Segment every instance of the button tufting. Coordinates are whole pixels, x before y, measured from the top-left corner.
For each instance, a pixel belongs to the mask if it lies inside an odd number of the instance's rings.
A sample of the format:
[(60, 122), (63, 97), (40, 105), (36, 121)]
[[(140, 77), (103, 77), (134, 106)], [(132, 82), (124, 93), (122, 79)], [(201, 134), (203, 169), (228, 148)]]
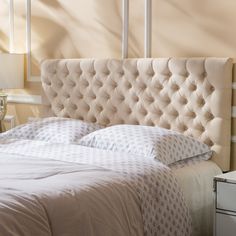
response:
[(133, 96), (133, 101), (136, 102), (140, 101), (139, 100), (139, 97), (136, 95)]
[(69, 71), (66, 71), (64, 74), (65, 79), (68, 75), (69, 77)]
[(144, 82), (141, 86), (140, 84), (140, 88), (143, 90), (147, 89), (147, 86)]
[(191, 112), (189, 116), (192, 118), (195, 118), (196, 117), (196, 113), (195, 112)]
[(98, 87), (102, 87), (103, 85), (103, 83), (101, 81), (97, 80), (95, 81), (97, 82), (95, 82)]
[(109, 100), (110, 99), (110, 95), (107, 93), (104, 94), (104, 99)]
[(156, 87), (157, 89), (162, 90), (163, 89), (163, 85), (159, 83), (156, 85)]
[(184, 124), (179, 124), (179, 130), (182, 131), (186, 131), (188, 129), (186, 125)]
[(91, 122), (94, 123), (98, 120), (94, 117), (96, 116), (92, 116), (90, 119)]
[(79, 77), (83, 74), (81, 73), (83, 72), (79, 71), (77, 72), (76, 73), (76, 77)]
[(105, 76), (109, 76), (110, 75), (110, 71), (104, 71), (103, 73)]
[(196, 128), (201, 132), (203, 133), (205, 130), (204, 126), (202, 124), (198, 124)]
[(117, 113), (117, 108), (116, 107), (112, 107), (111, 109), (113, 113)]
[(126, 112), (127, 114), (131, 114), (132, 112), (131, 108), (127, 108)]
[(129, 90), (132, 86), (128, 81), (126, 84), (126, 86)]
[(205, 138), (207, 139), (203, 142), (205, 143), (209, 146), (212, 147), (214, 144), (210, 138)]
[(154, 121), (149, 120), (148, 122), (147, 120), (147, 125), (150, 126), (154, 126), (156, 125), (152, 122)]
[(83, 86), (86, 87), (90, 86), (89, 85), (89, 82), (87, 80), (83, 82)]
[(106, 117), (103, 119), (103, 123), (107, 125), (110, 124), (110, 120)]
[(120, 101), (124, 101), (125, 99), (126, 98), (122, 95), (120, 95), (120, 99), (119, 97)]
[(78, 120), (82, 120), (83, 122), (84, 118), (82, 116), (78, 116), (77, 118)]
[(73, 110), (77, 110), (78, 108), (76, 104), (73, 104), (71, 105)]
[(139, 75), (139, 72), (137, 71), (136, 71), (132, 74), (136, 77), (140, 76)]
[(172, 114), (174, 114), (172, 115), (176, 117), (179, 116), (179, 114), (177, 110), (174, 110)]
[(197, 88), (198, 87), (194, 84), (190, 84), (189, 88), (191, 91), (195, 91)]
[(164, 123), (163, 126), (164, 128), (169, 129), (171, 128), (170, 124), (168, 123)]
[(131, 122), (135, 125), (139, 125), (140, 124), (138, 120), (136, 119), (135, 119)]
[(70, 85), (71, 87), (75, 87), (76, 85), (77, 84), (73, 81), (70, 81)]
[(96, 75), (96, 71), (92, 71), (88, 73), (90, 74), (89, 75), (93, 77), (94, 76)]
[(58, 104), (58, 109), (62, 110), (63, 108), (64, 110), (64, 105), (62, 104)]
[(176, 84), (172, 84), (171, 87), (174, 91), (178, 91), (179, 90), (179, 86)]
[(152, 71), (148, 71), (146, 74), (151, 77), (153, 77), (155, 73), (154, 73), (153, 69)]
[(83, 99), (83, 94), (79, 93), (77, 96), (77, 98), (80, 99), (78, 100)]
[(152, 96), (148, 98), (148, 102), (151, 103), (153, 103), (155, 100)]
[(204, 106), (205, 104), (205, 100), (203, 98), (199, 98), (198, 100), (198, 104), (201, 106)]
[(186, 72), (185, 77), (189, 77), (190, 73), (189, 75), (189, 72)]
[(70, 96), (68, 93), (65, 93), (64, 96), (67, 100)]
[(143, 108), (140, 112), (141, 112), (142, 115), (146, 116), (148, 114), (147, 110)]
[(209, 146), (212, 147), (214, 144), (211, 139), (209, 142)]
[(205, 115), (205, 116), (208, 120), (212, 120), (214, 117), (214, 116), (211, 112), (207, 112)]
[(119, 76), (122, 76), (120, 77), (124, 76), (124, 71), (123, 70), (119, 72), (118, 71)]
[(118, 122), (118, 124), (124, 124), (125, 123), (123, 119), (120, 119)]
[(117, 86), (118, 86), (116, 82), (113, 82), (111, 85), (114, 90)]
[(96, 105), (96, 109), (99, 113), (100, 112), (103, 110), (103, 107), (100, 105)]
[(91, 93), (90, 97), (92, 100), (96, 99), (96, 95), (93, 93)]
[(169, 97), (167, 97), (163, 99), (167, 104), (167, 105), (170, 104), (171, 100)]
[(90, 110), (90, 106), (88, 104), (84, 104), (84, 108), (87, 112), (88, 111)]
[(215, 91), (215, 88), (212, 86), (210, 86), (210, 91), (213, 92)]
[(180, 97), (179, 98), (179, 103), (183, 105), (186, 105), (188, 102), (186, 98), (182, 96)]

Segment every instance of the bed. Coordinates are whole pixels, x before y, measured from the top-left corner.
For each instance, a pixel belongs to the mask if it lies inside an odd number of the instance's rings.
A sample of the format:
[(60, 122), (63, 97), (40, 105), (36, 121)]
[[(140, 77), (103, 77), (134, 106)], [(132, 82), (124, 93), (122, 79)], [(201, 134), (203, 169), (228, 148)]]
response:
[[(81, 141), (72, 144), (56, 141), (54, 136), (50, 142), (45, 142), (45, 136), (35, 140), (16, 138), (11, 139), (2, 137), (0, 144), (1, 164), (0, 188), (4, 190), (0, 196), (0, 221), (5, 223), (0, 225), (0, 232), (12, 236), (16, 231), (20, 235), (29, 235), (33, 232), (39, 235), (189, 235), (212, 235), (213, 196), (212, 185), (213, 176), (229, 169), (230, 159), (231, 100), (232, 86), (232, 60), (228, 58), (162, 58), (158, 59), (80, 59), (46, 60), (42, 65), (42, 84), (44, 92), (44, 117), (59, 117), (97, 124), (109, 128), (120, 127), (114, 130), (114, 136), (108, 136), (108, 141), (114, 141), (123, 127), (132, 131), (144, 127), (145, 133), (148, 127), (158, 127), (175, 131), (185, 137), (190, 137), (208, 145), (213, 153), (211, 160), (182, 160), (181, 157), (171, 164), (166, 156), (157, 162), (136, 153), (127, 153), (118, 147), (114, 150), (114, 144), (106, 146), (112, 149), (101, 148), (91, 145), (105, 138), (104, 132), (96, 141), (93, 136), (89, 145)], [(64, 130), (58, 137), (63, 137), (68, 133)], [(98, 130), (88, 135), (105, 130), (101, 126)], [(135, 139), (135, 134), (127, 141)], [(139, 148), (145, 150), (144, 145)], [(145, 144), (145, 139), (141, 140)]]

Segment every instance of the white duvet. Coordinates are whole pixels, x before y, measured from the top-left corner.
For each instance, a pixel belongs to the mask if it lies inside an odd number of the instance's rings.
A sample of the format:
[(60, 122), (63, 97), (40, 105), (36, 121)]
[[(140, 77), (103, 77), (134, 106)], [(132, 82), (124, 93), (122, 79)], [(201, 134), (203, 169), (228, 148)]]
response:
[(50, 144), (42, 141), (18, 140), (0, 140), (0, 235), (36, 235), (54, 235), (58, 236), (89, 235), (162, 235), (177, 235), (182, 236), (191, 234), (191, 224), (189, 214), (180, 189), (169, 168), (157, 161), (139, 156), (90, 148), (77, 145), (64, 144)]

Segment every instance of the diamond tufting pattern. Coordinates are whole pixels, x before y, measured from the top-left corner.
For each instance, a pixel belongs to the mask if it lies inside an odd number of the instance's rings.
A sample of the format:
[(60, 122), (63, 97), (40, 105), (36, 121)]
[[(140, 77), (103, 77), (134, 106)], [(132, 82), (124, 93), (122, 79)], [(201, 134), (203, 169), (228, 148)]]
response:
[(106, 125), (119, 124), (136, 124), (158, 126), (174, 130), (196, 138), (210, 146), (215, 152), (213, 159), (225, 170), (229, 170), (230, 154), (230, 131), (232, 80), (232, 60), (227, 58), (159, 58), (157, 59), (127, 59), (123, 60), (109, 59), (76, 59), (46, 60), (42, 65), (42, 84), (46, 96), (45, 109), (46, 114), (51, 116), (68, 117)]

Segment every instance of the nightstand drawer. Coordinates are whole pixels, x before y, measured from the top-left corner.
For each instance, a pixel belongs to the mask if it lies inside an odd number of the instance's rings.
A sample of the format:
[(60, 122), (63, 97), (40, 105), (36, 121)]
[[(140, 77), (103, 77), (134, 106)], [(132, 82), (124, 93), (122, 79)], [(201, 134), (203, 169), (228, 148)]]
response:
[(214, 236), (235, 236), (236, 232), (236, 216), (228, 215), (226, 214), (216, 213), (216, 235)]
[(217, 193), (216, 204), (216, 208), (225, 210), (232, 211), (236, 212), (236, 184), (224, 182), (221, 182), (217, 181)]

